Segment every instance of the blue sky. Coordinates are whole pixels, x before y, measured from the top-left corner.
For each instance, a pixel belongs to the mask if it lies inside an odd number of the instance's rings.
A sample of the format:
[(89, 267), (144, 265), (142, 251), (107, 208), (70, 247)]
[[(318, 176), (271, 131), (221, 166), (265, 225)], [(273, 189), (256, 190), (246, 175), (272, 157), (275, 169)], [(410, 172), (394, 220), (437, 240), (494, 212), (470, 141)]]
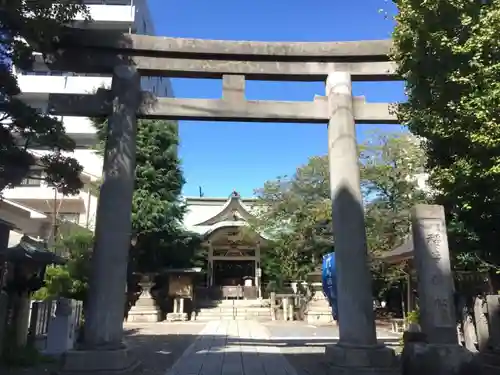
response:
[[(158, 35), (173, 37), (232, 40), (285, 41), (339, 41), (389, 38), (393, 28), (393, 21), (384, 17), (378, 9), (386, 9), (393, 12), (392, 2), (381, 0), (318, 0), (314, 1), (300, 0), (273, 1), (265, 0), (238, 1), (234, 0), (148, 0)], [(186, 180), (184, 195), (197, 196), (200, 185), (205, 196), (225, 197), (234, 189), (244, 196), (251, 196), (256, 188), (262, 187), (265, 181), (281, 175), (292, 174), (299, 165), (306, 164), (308, 157), (325, 154), (327, 150), (326, 125), (310, 124), (277, 124), (209, 122), (182, 121), (180, 125), (180, 155)], [(324, 83), (263, 82), (249, 81), (246, 86), (247, 99), (305, 101), (312, 100), (315, 94), (324, 95)], [(173, 79), (175, 96), (188, 98), (220, 98), (222, 87), (221, 80)], [(364, 95), (369, 102), (391, 102), (404, 100), (402, 83), (388, 82), (382, 83), (354, 83), (354, 95)], [(366, 134), (376, 128), (397, 129), (393, 126), (358, 126), (358, 141), (362, 141)]]

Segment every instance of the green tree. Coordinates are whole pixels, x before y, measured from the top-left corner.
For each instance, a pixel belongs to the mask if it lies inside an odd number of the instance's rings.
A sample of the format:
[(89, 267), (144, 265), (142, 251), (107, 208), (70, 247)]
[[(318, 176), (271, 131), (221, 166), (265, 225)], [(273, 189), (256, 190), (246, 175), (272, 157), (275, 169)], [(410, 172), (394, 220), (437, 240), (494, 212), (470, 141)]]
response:
[[(167, 267), (184, 267), (190, 265), (194, 250), (199, 243), (197, 236), (184, 232), (181, 225), (186, 208), (181, 199), (181, 191), (184, 181), (177, 154), (178, 142), (178, 135), (177, 124), (171, 121), (153, 120), (139, 120), (137, 138), (137, 157), (135, 175), (135, 188), (133, 198), (132, 223), (133, 230), (137, 237), (137, 243), (131, 251), (131, 269), (138, 272), (154, 272)], [(103, 152), (107, 129), (107, 120), (94, 120), (100, 142), (97, 148), (97, 152)]]
[(389, 133), (379, 132), (373, 134), (365, 143), (360, 146), (360, 164), (361, 184), (366, 206), (365, 210), (367, 239), (368, 245), (372, 255), (372, 269), (375, 280), (374, 286), (377, 293), (382, 293), (392, 286), (398, 285), (404, 273), (405, 264), (390, 266), (378, 260), (378, 255), (386, 251), (390, 251), (403, 243), (410, 232), (410, 210), (415, 204), (427, 202), (427, 195), (425, 191), (420, 189), (418, 185), (418, 177), (424, 175), (425, 155), (417, 139), (408, 133)]
[[(45, 56), (52, 51), (51, 44), (61, 26), (69, 23), (79, 13), (88, 18), (88, 12), (82, 0), (41, 0), (37, 1), (10, 0), (1, 2), (0, 17), (0, 118), (1, 124), (0, 129), (0, 190), (17, 185), (30, 174), (30, 169), (36, 166), (44, 171), (44, 180), (64, 193), (69, 195), (76, 192), (83, 186), (79, 176), (82, 168), (78, 162), (64, 153), (74, 151), (75, 143), (67, 136), (62, 122), (47, 114), (43, 113), (23, 102), (19, 97), (20, 91), (12, 66), (18, 69), (30, 69), (34, 58), (34, 48)], [(27, 150), (30, 148), (41, 148), (51, 151), (41, 157), (36, 157)]]
[(285, 176), (265, 183), (263, 188), (257, 190), (258, 204), (261, 208), (258, 212), (253, 227), (271, 238), (268, 248), (263, 253), (263, 269), (268, 278), (288, 281), (302, 279), (319, 264), (322, 255), (332, 250), (331, 217), (331, 209), (328, 174), (328, 162), (326, 157), (314, 157), (309, 159), (307, 164), (298, 168), (293, 176)]
[(402, 122), (415, 134), (423, 138), (427, 157), (427, 165), (430, 175), (429, 181), (436, 194), (436, 201), (445, 207), (452, 232), (450, 238), (451, 249), (457, 258), (464, 254), (498, 266), (500, 262), (500, 254), (496, 245), (500, 239), (500, 123), (499, 105), (500, 101), (500, 51), (498, 47), (500, 31), (500, 0), (473, 1), (465, 0), (441, 1), (394, 0), (399, 11), (396, 17), (397, 24), (394, 33), (394, 48), (393, 59), (398, 65), (398, 72), (406, 81), (407, 102), (399, 105), (398, 114)]
[(88, 288), (88, 280), (90, 269), (90, 264), (93, 242), (93, 235), (90, 231), (83, 229), (75, 229), (66, 233), (60, 233), (54, 245), (56, 252), (65, 256), (69, 260), (64, 266), (49, 266), (46, 271), (45, 278), (45, 286), (35, 292), (33, 298), (41, 300), (52, 298), (63, 297), (85, 301)]
[[(290, 279), (302, 277), (319, 264), (322, 255), (333, 250), (333, 242), (331, 223), (331, 204), (329, 184), (328, 157), (312, 157), (307, 164), (298, 168), (293, 176), (269, 181), (258, 191), (259, 203), (262, 208), (257, 215), (255, 228), (268, 234), (272, 240), (263, 262), (265, 272), (275, 278), (285, 278)], [(401, 268), (383, 266), (377, 259), (377, 254), (390, 250), (401, 244), (409, 232), (410, 224), (409, 218), (411, 206), (426, 200), (426, 194), (418, 188), (416, 177), (423, 173), (424, 153), (415, 139), (407, 133), (375, 133), (360, 145), (360, 162), (361, 184), (365, 204), (368, 247), (373, 255), (373, 270), (385, 288), (399, 279)]]

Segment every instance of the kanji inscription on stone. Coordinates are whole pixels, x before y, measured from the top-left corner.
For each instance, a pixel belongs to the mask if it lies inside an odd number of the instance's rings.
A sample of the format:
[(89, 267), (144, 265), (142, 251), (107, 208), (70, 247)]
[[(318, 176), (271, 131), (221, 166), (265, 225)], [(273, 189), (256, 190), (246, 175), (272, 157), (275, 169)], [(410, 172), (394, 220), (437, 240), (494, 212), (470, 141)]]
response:
[(412, 215), (412, 227), (414, 238), (415, 265), (417, 273), (421, 312), (420, 318), (422, 331), (426, 334), (430, 343), (456, 343), (456, 324), (454, 316), (453, 283), (453, 278), (450, 265), (448, 244), (444, 210), (443, 206), (431, 205), (417, 205), (414, 209)]
[(436, 327), (445, 327), (449, 326), (452, 319), (451, 314), (451, 308), (449, 300), (445, 298), (436, 298), (434, 302), (435, 307), (434, 316), (434, 323)]
[(441, 259), (441, 252), (440, 254), (441, 248), (441, 233), (431, 233), (426, 236), (426, 241), (430, 254), (433, 258), (438, 260)]

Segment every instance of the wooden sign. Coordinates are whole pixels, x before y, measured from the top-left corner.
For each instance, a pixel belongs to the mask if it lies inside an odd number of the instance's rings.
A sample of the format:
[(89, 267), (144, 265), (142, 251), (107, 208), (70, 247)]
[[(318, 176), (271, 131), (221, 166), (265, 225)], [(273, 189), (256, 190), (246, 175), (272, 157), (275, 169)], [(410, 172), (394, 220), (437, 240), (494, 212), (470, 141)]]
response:
[(182, 275), (171, 275), (169, 278), (169, 296), (173, 297), (177, 297), (192, 298), (193, 294), (192, 276)]

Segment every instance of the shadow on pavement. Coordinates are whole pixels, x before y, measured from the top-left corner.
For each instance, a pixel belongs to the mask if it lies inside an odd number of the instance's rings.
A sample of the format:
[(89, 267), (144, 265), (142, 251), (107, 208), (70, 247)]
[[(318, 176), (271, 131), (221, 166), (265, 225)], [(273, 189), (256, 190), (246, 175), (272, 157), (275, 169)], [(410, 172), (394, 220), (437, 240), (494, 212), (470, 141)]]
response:
[[(192, 343), (194, 343), (198, 337), (198, 332), (180, 334), (173, 332), (164, 333), (160, 332), (152, 334), (145, 334), (142, 329), (133, 328), (125, 330), (125, 342), (135, 357), (141, 361), (142, 365), (137, 374), (152, 375), (164, 375), (167, 371)], [(158, 331), (163, 331), (162, 327), (157, 327)]]
[[(174, 371), (169, 371), (182, 354), (196, 339), (197, 335), (183, 335), (161, 334), (155, 335), (133, 334), (128, 337), (127, 341), (134, 353), (144, 363), (140, 374), (185, 375), (197, 374), (202, 375), (217, 375), (228, 373), (232, 375), (242, 374), (249, 375), (262, 373), (276, 375), (302, 375), (309, 374), (326, 375), (332, 373), (324, 353), (326, 345), (334, 344), (338, 341), (334, 338), (329, 340), (308, 338), (303, 340), (293, 339), (263, 339), (228, 337), (221, 335), (211, 335), (201, 336), (185, 356), (177, 364)], [(385, 345), (392, 346), (397, 345), (397, 340), (384, 340)]]
[[(167, 371), (179, 360), (176, 375), (217, 375), (228, 373), (232, 375), (245, 374), (300, 375), (312, 374), (319, 375), (331, 374), (327, 359), (324, 354), (325, 346), (336, 343), (336, 339), (315, 338), (293, 339), (264, 339), (229, 337), (222, 335), (214, 335), (198, 336), (203, 326), (195, 327), (162, 324), (138, 328), (127, 328), (125, 332), (125, 341), (132, 352), (143, 364), (135, 375), (171, 375), (175, 373)], [(54, 366), (41, 364), (30, 368), (1, 368), (1, 375), (37, 375), (54, 373)], [(386, 340), (385, 344), (391, 346), (397, 344), (397, 340)], [(190, 350), (181, 358), (183, 354), (191, 346)]]

